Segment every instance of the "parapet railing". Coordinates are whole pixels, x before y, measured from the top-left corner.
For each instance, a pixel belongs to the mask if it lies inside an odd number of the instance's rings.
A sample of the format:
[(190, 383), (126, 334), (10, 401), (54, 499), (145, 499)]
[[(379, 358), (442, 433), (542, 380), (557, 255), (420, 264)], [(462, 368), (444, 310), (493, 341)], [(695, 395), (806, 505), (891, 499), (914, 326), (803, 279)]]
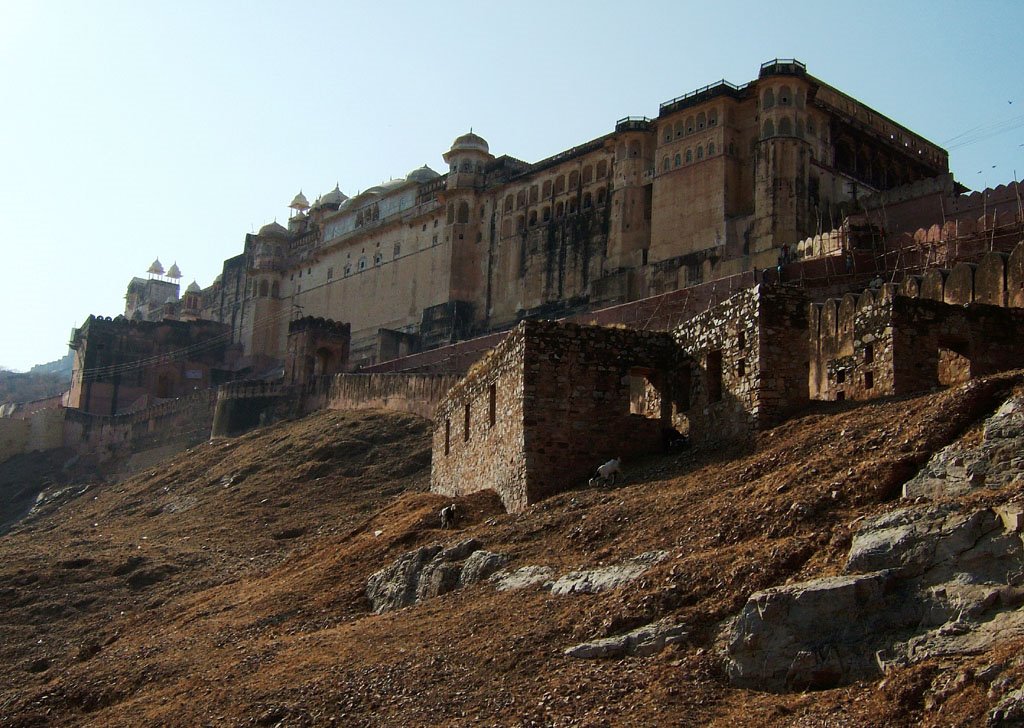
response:
[(218, 400), (238, 399), (264, 397), (274, 397), (286, 395), (292, 390), (291, 386), (277, 382), (255, 381), (239, 381), (225, 384), (220, 386), (217, 391)]
[(658, 112), (663, 113), (669, 108), (703, 94), (720, 89), (732, 91), (739, 91), (744, 89), (749, 84), (745, 84), (741, 86), (736, 85), (724, 79), (719, 80), (660, 104)]

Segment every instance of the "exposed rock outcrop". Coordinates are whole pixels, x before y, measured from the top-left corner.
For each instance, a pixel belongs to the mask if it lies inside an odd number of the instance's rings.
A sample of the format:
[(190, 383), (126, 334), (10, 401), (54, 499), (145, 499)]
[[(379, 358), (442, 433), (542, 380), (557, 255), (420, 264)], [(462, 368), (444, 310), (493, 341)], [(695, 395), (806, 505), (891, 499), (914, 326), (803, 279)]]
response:
[(1024, 480), (1024, 396), (1012, 396), (984, 424), (981, 442), (973, 447), (957, 443), (949, 446), (936, 453), (918, 474), (903, 486), (903, 496), (908, 499), (954, 496), (980, 487), (999, 488)]
[(637, 578), (657, 563), (665, 559), (669, 554), (664, 551), (650, 551), (620, 563), (587, 570), (572, 571), (557, 579), (549, 587), (551, 594), (560, 595), (579, 593), (597, 593), (617, 588)]
[(434, 545), (420, 548), (402, 555), (392, 565), (372, 574), (367, 582), (366, 593), (374, 612), (380, 613), (411, 605), (419, 601), (448, 593), (458, 588), (484, 580), (507, 563), (508, 556), (483, 551), (479, 542), (473, 538), (448, 547)]
[(1010, 636), (1024, 635), (1024, 613), (1016, 609), (1024, 600), (1024, 551), (1019, 530), (1019, 511), (1013, 508), (964, 511), (953, 505), (907, 507), (864, 521), (853, 538), (844, 575), (770, 589), (753, 594), (733, 624), (728, 647), (728, 673), (735, 684), (772, 690), (826, 688), (884, 671), (889, 664), (906, 664), (933, 656), (977, 651)]
[(583, 659), (614, 658), (628, 655), (649, 656), (662, 651), (666, 646), (683, 641), (687, 634), (684, 626), (668, 620), (662, 620), (619, 635), (578, 644), (565, 650), (565, 655)]

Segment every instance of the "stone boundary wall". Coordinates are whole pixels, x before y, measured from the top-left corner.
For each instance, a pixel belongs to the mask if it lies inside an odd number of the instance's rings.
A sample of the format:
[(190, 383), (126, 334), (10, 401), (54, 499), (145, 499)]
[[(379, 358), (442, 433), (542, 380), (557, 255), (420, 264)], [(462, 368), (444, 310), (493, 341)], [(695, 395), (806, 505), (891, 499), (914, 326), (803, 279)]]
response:
[(183, 449), (207, 440), (210, 434), (217, 397), (216, 389), (197, 391), (186, 397), (164, 402), (136, 412), (116, 415), (94, 415), (70, 408), (64, 410), (63, 444), (81, 453), (94, 455), (101, 461), (151, 449), (173, 445)]
[(352, 374), (342, 373), (328, 377), (318, 385), (317, 391), (312, 395), (323, 402), (322, 408), (335, 410), (356, 409), (382, 409), (412, 413), (427, 419), (433, 419), (438, 405), (447, 392), (459, 381), (459, 376), (452, 374), (382, 373), (360, 373)]
[(895, 285), (885, 285), (878, 291), (865, 290), (860, 296), (849, 295), (809, 306), (809, 345), (811, 361), (809, 387), (812, 398), (827, 400), (864, 400), (892, 394), (903, 394), (964, 382), (972, 378), (1018, 367), (1024, 332), (1024, 310), (975, 303), (953, 304), (928, 298), (905, 297)]
[(36, 411), (24, 418), (0, 418), (0, 463), (15, 455), (36, 451), (43, 451), (61, 447), (63, 443), (64, 410), (59, 408), (44, 408)]
[(948, 270), (940, 268), (928, 268), (920, 275), (909, 275), (904, 278), (899, 289), (899, 295), (911, 298), (923, 298), (953, 304), (980, 303), (1003, 307), (1024, 308), (1024, 242), (1019, 242), (1009, 254), (995, 251), (984, 253), (977, 263), (958, 263)]
[(886, 284), (878, 291), (866, 290), (859, 295), (848, 294), (841, 299), (829, 299), (822, 303), (810, 303), (808, 311), (808, 344), (810, 360), (809, 391), (812, 400), (865, 400), (895, 393), (892, 305), (897, 293), (896, 285)]

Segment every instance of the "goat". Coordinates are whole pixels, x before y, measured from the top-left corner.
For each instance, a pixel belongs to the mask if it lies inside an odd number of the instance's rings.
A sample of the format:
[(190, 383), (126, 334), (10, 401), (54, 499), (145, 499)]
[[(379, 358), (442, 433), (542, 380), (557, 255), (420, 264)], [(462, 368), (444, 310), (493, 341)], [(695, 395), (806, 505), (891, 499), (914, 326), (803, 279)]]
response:
[(441, 509), (440, 514), (441, 529), (450, 529), (455, 527), (457, 518), (457, 511), (456, 504), (453, 503)]
[(621, 465), (621, 459), (617, 457), (610, 460), (597, 468), (595, 477), (591, 478), (589, 482), (591, 486), (604, 485), (615, 485), (618, 475), (622, 474)]

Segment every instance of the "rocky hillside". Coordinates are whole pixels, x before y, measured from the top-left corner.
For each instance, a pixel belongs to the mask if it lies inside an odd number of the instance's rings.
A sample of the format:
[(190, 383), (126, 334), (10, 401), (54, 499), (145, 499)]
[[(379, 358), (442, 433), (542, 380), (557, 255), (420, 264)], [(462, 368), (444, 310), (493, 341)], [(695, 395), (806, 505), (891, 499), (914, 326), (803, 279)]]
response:
[(862, 404), (823, 404), (761, 437), (754, 450), (673, 454), (627, 464), (627, 482), (613, 489), (578, 488), (511, 516), (486, 492), (457, 502), (461, 516), (454, 530), (441, 530), (437, 513), (447, 501), (429, 493), (429, 425), (420, 419), (384, 413), (326, 413), (196, 448), (162, 467), (121, 482), (47, 490), (30, 516), (0, 539), (0, 723), (6, 726), (435, 725), (982, 725), (1022, 716), (1024, 571), (1020, 534), (1022, 408), (1023, 375), (1011, 374), (928, 395)]

